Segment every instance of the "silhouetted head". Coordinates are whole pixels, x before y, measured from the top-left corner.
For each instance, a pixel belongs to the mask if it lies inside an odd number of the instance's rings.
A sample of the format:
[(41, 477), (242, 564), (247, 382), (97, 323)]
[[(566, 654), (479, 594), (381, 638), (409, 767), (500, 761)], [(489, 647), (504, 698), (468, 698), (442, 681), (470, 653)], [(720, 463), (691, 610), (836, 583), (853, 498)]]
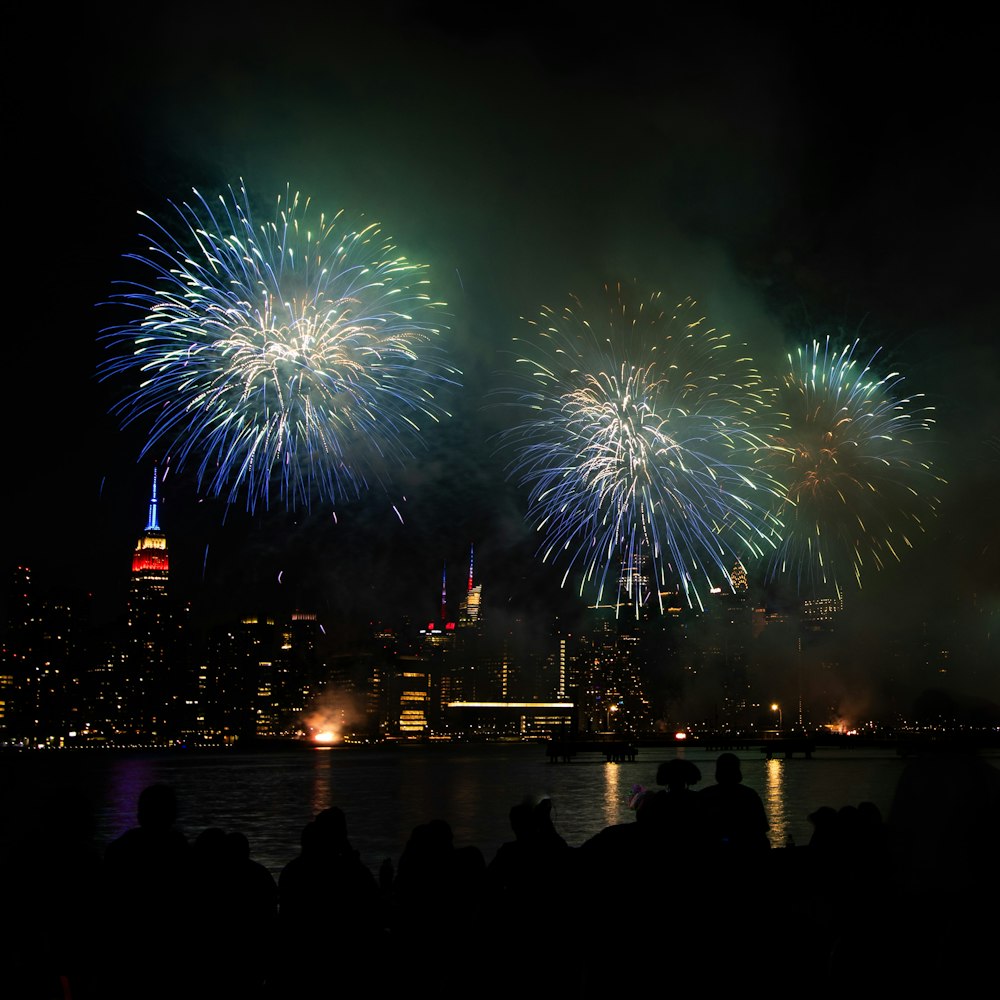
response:
[(417, 825), (412, 831), (404, 852), (412, 858), (421, 858), (425, 859), (451, 853), (453, 849), (453, 835), (450, 825), (444, 820), (437, 819)]
[(852, 805), (844, 805), (837, 812), (837, 829), (839, 837), (844, 840), (857, 840), (863, 837), (865, 832), (865, 822), (858, 809)]
[(822, 806), (808, 815), (809, 822), (813, 825), (814, 829), (809, 842), (811, 847), (827, 847), (835, 843), (837, 839), (838, 817), (837, 811), (829, 806)]
[(658, 784), (667, 786), (671, 791), (685, 789), (701, 780), (700, 770), (694, 763), (683, 758), (677, 758), (660, 764), (656, 779)]
[(323, 835), (335, 840), (344, 840), (347, 836), (346, 816), (340, 808), (330, 807), (320, 812), (315, 818), (315, 823)]
[(807, 816), (810, 823), (817, 828), (829, 826), (835, 823), (837, 814), (835, 810), (829, 806), (821, 806)]
[(333, 806), (322, 811), (302, 829), (301, 844), (303, 853), (313, 856), (342, 852), (349, 849), (346, 826), (346, 818), (342, 810)]
[(551, 817), (552, 809), (552, 801), (548, 798), (543, 798), (534, 806), (533, 813), (533, 820), (537, 827), (547, 829), (553, 825)]
[(740, 783), (743, 777), (739, 760), (735, 754), (728, 752), (720, 754), (716, 762), (715, 773), (716, 782), (720, 784), (733, 784)]
[(472, 844), (455, 850), (454, 857), (455, 870), (463, 880), (473, 880), (481, 878), (486, 872), (486, 861), (480, 849)]
[(194, 843), (193, 848), (198, 858), (205, 861), (214, 861), (220, 858), (224, 853), (224, 847), (226, 835), (222, 829), (213, 827), (203, 830), (197, 837)]
[(155, 784), (143, 789), (139, 796), (137, 814), (139, 825), (145, 829), (154, 830), (167, 830), (173, 825), (177, 816), (177, 805), (175, 793), (171, 787), (164, 784)]
[(510, 825), (517, 839), (522, 839), (531, 834), (533, 807), (530, 800), (525, 800), (511, 807), (509, 814)]
[(453, 833), (449, 824), (445, 820), (435, 819), (424, 824), (423, 828), (427, 844), (444, 851), (451, 851), (453, 847)]
[(237, 861), (245, 861), (250, 859), (250, 847), (248, 839), (242, 832), (235, 831), (226, 834), (224, 847), (227, 856), (230, 860)]
[(869, 801), (859, 803), (858, 810), (859, 815), (866, 825), (876, 828), (881, 827), (883, 823), (882, 815), (877, 805)]

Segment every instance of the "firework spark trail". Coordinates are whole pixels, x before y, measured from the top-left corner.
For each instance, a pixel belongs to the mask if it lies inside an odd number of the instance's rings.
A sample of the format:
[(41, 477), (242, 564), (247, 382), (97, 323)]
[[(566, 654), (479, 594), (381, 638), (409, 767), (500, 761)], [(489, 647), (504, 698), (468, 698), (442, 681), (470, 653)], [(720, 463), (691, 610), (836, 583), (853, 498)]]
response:
[[(732, 561), (762, 554), (776, 544), (778, 526), (767, 510), (778, 487), (754, 462), (764, 443), (752, 433), (749, 421), (764, 404), (757, 390), (760, 380), (748, 357), (728, 357), (729, 336), (710, 329), (690, 299), (665, 314), (656, 295), (634, 306), (620, 287), (609, 293), (610, 313), (606, 322), (592, 325), (578, 299), (559, 314), (545, 308), (529, 339), (514, 338), (528, 345), (527, 355), (518, 359), (525, 384), (517, 402), (529, 415), (500, 439), (515, 455), (508, 468), (511, 476), (528, 491), (528, 519), (544, 538), (539, 550), (545, 560), (566, 559), (565, 583), (574, 568), (582, 573), (581, 590), (595, 584), (601, 602), (610, 575), (618, 591), (618, 603), (631, 603), (635, 610), (673, 581), (691, 602), (701, 604), (700, 589), (728, 582)], [(738, 374), (728, 375), (726, 361)]]
[(937, 508), (937, 498), (927, 491), (942, 482), (934, 473), (917, 440), (932, 428), (931, 408), (921, 404), (922, 395), (898, 396), (903, 377), (895, 371), (878, 378), (871, 370), (879, 352), (863, 367), (854, 357), (859, 341), (834, 351), (828, 338), (790, 356), (781, 392), (782, 427), (775, 433), (769, 457), (770, 468), (787, 493), (778, 513), (786, 528), (783, 542), (771, 561), (769, 573), (794, 576), (798, 587), (819, 592), (833, 590), (840, 597), (847, 566), (858, 587), (870, 569), (881, 569), (888, 559), (899, 561), (902, 547), (912, 547), (912, 539)]
[(270, 503), (274, 493), (288, 506), (356, 497), (411, 455), (422, 422), (448, 416), (434, 394), (460, 374), (444, 360), (434, 313), (442, 304), (431, 299), (425, 267), (400, 257), (375, 223), (356, 230), (338, 216), (310, 213), (310, 201), (288, 191), (278, 199), (274, 221), (257, 224), (243, 185), (213, 205), (195, 191), (196, 202), (175, 207), (182, 226), (178, 237), (162, 225), (146, 256), (129, 255), (152, 275), (148, 283), (130, 285), (113, 300), (139, 311), (139, 317), (104, 334), (114, 355), (101, 366), (100, 376), (136, 375), (143, 381), (114, 408), (124, 425), (147, 420), (151, 423), (143, 453), (173, 449), (179, 468), (196, 459), (199, 486), (231, 503), (245, 490), (247, 507)]

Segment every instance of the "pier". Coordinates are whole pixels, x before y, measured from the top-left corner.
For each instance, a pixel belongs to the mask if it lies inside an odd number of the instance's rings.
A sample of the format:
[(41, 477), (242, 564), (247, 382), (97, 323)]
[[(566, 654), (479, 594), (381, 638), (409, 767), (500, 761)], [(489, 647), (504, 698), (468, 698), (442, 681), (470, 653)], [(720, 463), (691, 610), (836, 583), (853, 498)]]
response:
[(871, 750), (892, 751), (903, 757), (960, 747), (970, 752), (996, 746), (998, 741), (983, 738), (961, 742), (955, 739), (931, 735), (907, 734), (891, 737), (850, 736), (841, 734), (818, 732), (805, 734), (770, 731), (752, 735), (711, 734), (699, 737), (690, 735), (682, 741), (672, 736), (642, 736), (603, 733), (553, 737), (546, 744), (546, 754), (550, 762), (568, 762), (582, 755), (600, 754), (610, 763), (634, 762), (642, 751), (657, 756), (674, 753), (684, 747), (719, 752), (759, 751), (766, 759), (799, 757), (810, 759), (818, 750), (860, 751)]

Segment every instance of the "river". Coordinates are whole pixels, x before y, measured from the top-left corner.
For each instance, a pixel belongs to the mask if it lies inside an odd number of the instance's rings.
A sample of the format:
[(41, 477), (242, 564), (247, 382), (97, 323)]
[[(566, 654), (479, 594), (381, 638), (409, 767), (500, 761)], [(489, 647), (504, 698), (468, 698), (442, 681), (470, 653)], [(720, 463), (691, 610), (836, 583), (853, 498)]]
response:
[[(276, 875), (297, 852), (302, 828), (319, 810), (336, 805), (346, 812), (351, 840), (374, 871), (385, 857), (397, 860), (414, 825), (436, 818), (448, 820), (457, 846), (478, 845), (488, 862), (500, 844), (512, 838), (507, 819), (509, 807), (526, 796), (553, 799), (555, 826), (571, 846), (577, 846), (606, 826), (634, 819), (627, 805), (635, 784), (654, 787), (657, 767), (669, 752), (643, 749), (635, 762), (610, 764), (597, 756), (582, 756), (569, 763), (549, 763), (541, 743), (511, 744), (303, 748), (280, 752), (194, 751), (118, 752), (62, 751), (7, 754), (3, 759), (2, 798), (5, 840), (15, 844), (45, 812), (87, 804), (92, 812), (94, 841), (100, 849), (134, 824), (138, 793), (149, 784), (162, 781), (176, 788), (180, 808), (179, 827), (192, 839), (207, 826), (244, 832), (250, 840), (252, 855)], [(891, 751), (818, 750), (812, 758), (766, 759), (757, 751), (739, 752), (745, 783), (760, 793), (769, 816), (771, 845), (806, 844), (813, 829), (807, 816), (818, 807), (874, 802), (887, 818), (893, 793), (906, 762)], [(701, 787), (712, 782), (716, 753), (695, 748), (679, 750), (702, 771)], [(996, 766), (1000, 759), (994, 751), (988, 759)]]

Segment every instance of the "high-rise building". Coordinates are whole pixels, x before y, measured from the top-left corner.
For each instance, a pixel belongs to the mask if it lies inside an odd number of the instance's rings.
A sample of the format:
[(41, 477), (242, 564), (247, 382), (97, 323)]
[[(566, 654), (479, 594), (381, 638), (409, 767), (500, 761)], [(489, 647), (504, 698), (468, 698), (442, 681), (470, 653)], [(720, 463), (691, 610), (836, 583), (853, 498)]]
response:
[(706, 609), (711, 639), (711, 659), (706, 665), (711, 671), (721, 697), (716, 704), (713, 721), (720, 730), (735, 731), (751, 726), (753, 719), (750, 668), (753, 628), (753, 603), (750, 595), (748, 574), (742, 562), (737, 559), (730, 573), (731, 592), (722, 589), (713, 595)]
[(333, 705), (330, 696), (334, 690), (353, 705), (355, 679), (347, 662), (335, 667), (317, 614), (297, 610), (289, 615), (252, 614), (212, 628), (199, 674), (201, 721), (199, 727), (200, 738), (230, 742), (242, 740), (300, 738), (306, 731), (324, 728), (316, 717), (321, 715), (346, 714), (346, 707)]
[(30, 569), (25, 566), (16, 566), (8, 595), (8, 618), (0, 652), (0, 734), (35, 745), (61, 746), (76, 738), (85, 723), (86, 683), (84, 664), (86, 660), (87, 604), (80, 595), (63, 591), (38, 597), (34, 594)]
[(169, 739), (177, 728), (183, 703), (181, 679), (176, 658), (178, 648), (174, 617), (168, 597), (169, 561), (166, 537), (159, 524), (158, 470), (154, 467), (147, 522), (133, 552), (127, 613), (127, 626), (123, 674), (117, 684), (117, 696), (123, 715), (116, 721), (123, 735), (130, 734), (142, 740), (158, 742)]
[(730, 582), (733, 593), (739, 593), (748, 590), (749, 586), (748, 575), (743, 563), (737, 559), (730, 574)]
[(135, 547), (132, 561), (128, 613), (128, 627), (137, 629), (154, 628), (165, 612), (169, 572), (169, 560), (166, 538), (159, 525), (158, 508), (158, 473), (154, 466), (151, 495), (147, 524)]
[(458, 625), (459, 629), (474, 628), (478, 626), (480, 622), (482, 595), (482, 584), (474, 584), (474, 548), (470, 545), (470, 552), (469, 569), (466, 593), (459, 602)]
[(13, 570), (8, 593), (8, 613), (0, 656), (0, 732), (7, 738), (32, 733), (33, 703), (32, 683), (40, 628), (33, 602), (30, 568), (20, 565)]
[(392, 680), (389, 697), (390, 731), (394, 736), (413, 737), (425, 735), (431, 727), (429, 716), (432, 705), (431, 696), (432, 676), (420, 658), (401, 657), (398, 663), (398, 669)]
[[(443, 692), (446, 702), (461, 700), (474, 700), (487, 696), (489, 688), (486, 669), (486, 650), (483, 628), (482, 584), (474, 581), (474, 548), (470, 545), (469, 567), (466, 590), (459, 602), (457, 621), (456, 650), (447, 692)], [(496, 692), (490, 692), (493, 697), (497, 696)]]
[(646, 728), (649, 722), (649, 704), (644, 692), (642, 645), (647, 619), (626, 615), (619, 616), (620, 604), (590, 605), (582, 628), (578, 696), (580, 726), (589, 731), (635, 732)]

